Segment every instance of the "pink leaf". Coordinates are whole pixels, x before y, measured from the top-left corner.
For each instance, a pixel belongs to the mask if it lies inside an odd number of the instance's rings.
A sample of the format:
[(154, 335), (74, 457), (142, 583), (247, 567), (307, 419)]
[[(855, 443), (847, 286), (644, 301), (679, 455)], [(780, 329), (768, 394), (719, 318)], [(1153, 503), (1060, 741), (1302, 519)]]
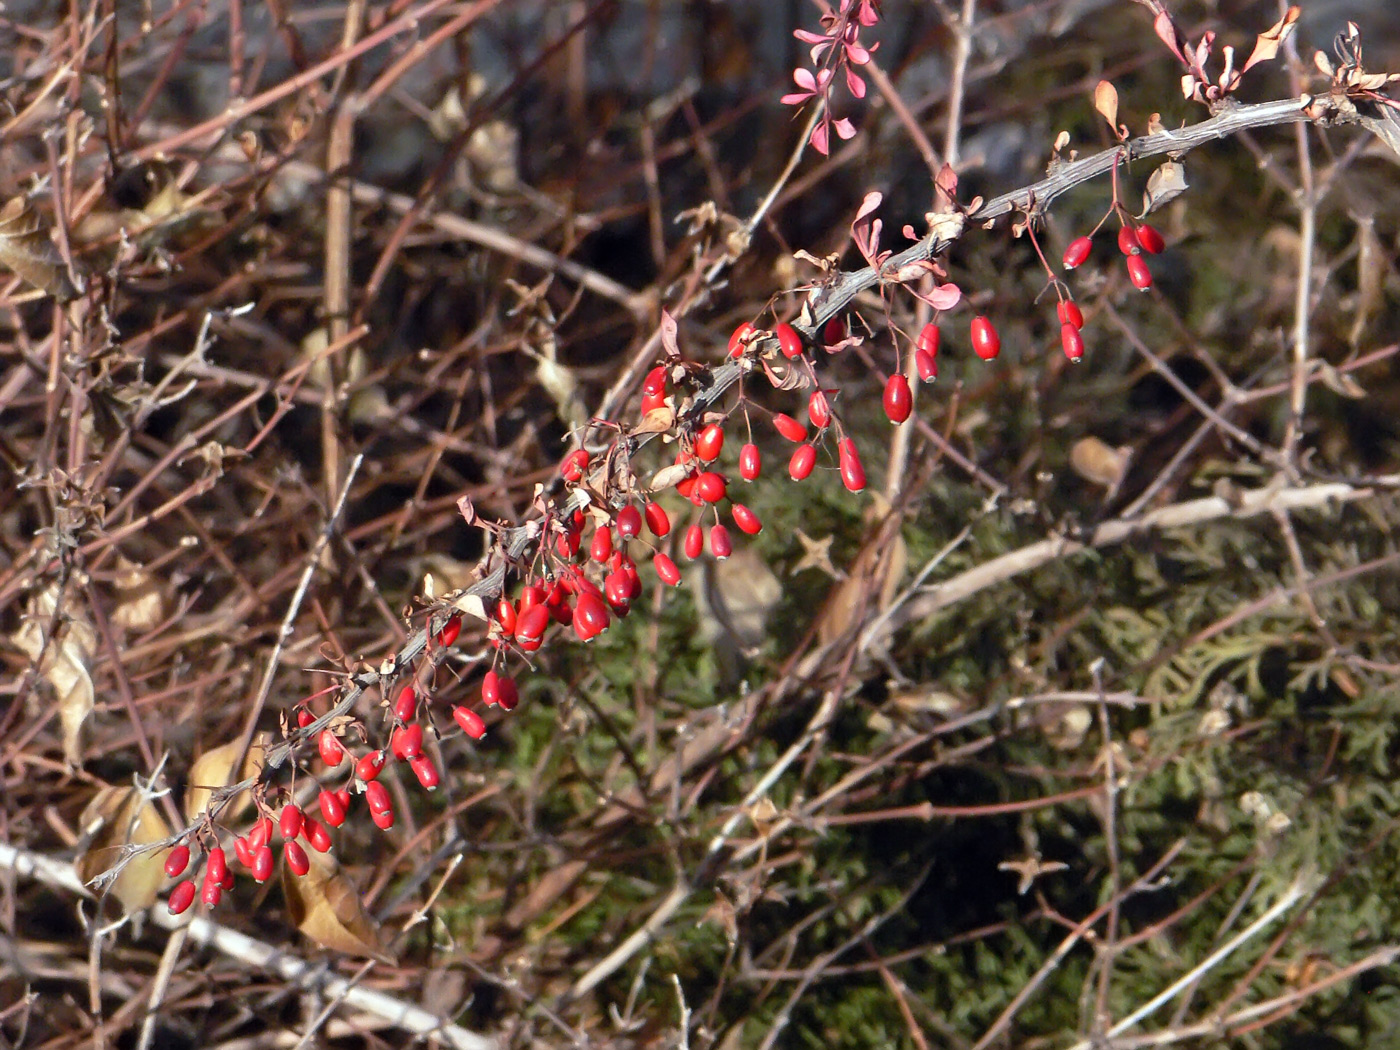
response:
[(929, 293), (918, 296), (936, 310), (950, 310), (958, 304), (961, 298), (961, 290), (956, 284), (946, 283), (935, 288)]
[(843, 140), (848, 140), (852, 138), (857, 134), (857, 130), (849, 118), (842, 118), (834, 122), (835, 129), (839, 137)]
[(1154, 21), (1154, 28), (1157, 34), (1172, 51), (1183, 63), (1188, 62), (1182, 52), (1180, 41), (1174, 22), (1166, 11), (1161, 11)]
[(870, 191), (865, 196), (855, 218), (854, 222), (858, 223), (876, 210), (882, 202), (883, 198), (881, 191)]
[(812, 72), (805, 68), (799, 67), (793, 71), (793, 80), (800, 88), (809, 93), (814, 92), (818, 89), (818, 83)]
[(817, 152), (825, 156), (829, 154), (829, 130), (827, 122), (823, 120), (814, 127), (810, 137), (810, 143)]
[(871, 59), (871, 52), (858, 44), (849, 43), (844, 46), (848, 60), (853, 64), (858, 65), (868, 64)]
[(846, 68), (846, 81), (848, 89), (852, 96), (858, 99), (863, 99), (866, 94), (866, 85), (864, 80), (859, 76), (849, 67)]

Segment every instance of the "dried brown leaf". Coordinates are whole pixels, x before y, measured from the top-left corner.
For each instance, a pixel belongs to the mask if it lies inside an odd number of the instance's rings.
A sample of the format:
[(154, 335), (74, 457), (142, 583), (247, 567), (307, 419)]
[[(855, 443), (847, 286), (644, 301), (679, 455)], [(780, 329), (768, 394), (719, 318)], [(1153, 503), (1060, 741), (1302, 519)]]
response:
[(78, 293), (49, 237), (42, 219), (29, 201), (21, 196), (8, 201), (0, 212), (0, 263), (29, 283), (62, 301), (74, 299)]
[(1118, 132), (1118, 95), (1113, 85), (1108, 80), (1100, 80), (1096, 86), (1094, 94), (1094, 107), (1107, 122), (1116, 136)]
[(1111, 447), (1097, 437), (1090, 436), (1081, 439), (1072, 446), (1070, 454), (1070, 466), (1080, 477), (1110, 489), (1120, 484), (1127, 469), (1130, 456), (1128, 450)]
[(44, 635), (53, 619), (58, 597), (58, 584), (49, 584), (31, 599), (28, 614), (10, 640), (32, 660), (41, 659), (39, 674), (51, 687), (59, 711), (65, 759), (71, 766), (80, 764), (82, 728), (94, 707), (94, 687), (89, 670), (97, 645), (96, 632), (88, 621), (74, 617), (71, 605), (64, 608), (53, 637), (45, 647)]
[(158, 580), (149, 572), (123, 556), (118, 555), (118, 572), (114, 581), (116, 604), (108, 617), (113, 626), (135, 633), (143, 633), (153, 629), (166, 617), (166, 595)]
[(1246, 72), (1256, 64), (1273, 59), (1283, 43), (1293, 31), (1300, 14), (1300, 7), (1290, 6), (1280, 20), (1268, 30), (1257, 37), (1255, 46), (1249, 58), (1241, 69), (1241, 73)]
[(1160, 208), (1184, 192), (1188, 187), (1184, 172), (1184, 165), (1178, 161), (1167, 161), (1153, 171), (1149, 177), (1143, 197), (1143, 206), (1142, 217)]
[(323, 947), (353, 955), (369, 957), (388, 963), (395, 962), (386, 947), (380, 928), (364, 908), (361, 893), (340, 869), (336, 861), (327, 854), (309, 853), (310, 869), (305, 876), (296, 876), (286, 865), (282, 865), (282, 882), (290, 919), (303, 934)]
[[(92, 833), (86, 847), (74, 860), (75, 871), (84, 884), (88, 884), (117, 865), (127, 845), (145, 845), (169, 838), (170, 828), (154, 804), (134, 788), (106, 786), (99, 790), (82, 814), (82, 826)], [(129, 858), (111, 883), (109, 892), (119, 900), (127, 913), (149, 908), (155, 902), (166, 877), (163, 868), (169, 849), (136, 853)]]
[[(249, 746), (241, 771), (236, 777), (232, 774), (241, 749), (238, 740), (207, 751), (196, 760), (190, 770), (185, 802), (185, 814), (193, 821), (205, 812), (213, 795), (231, 783), (254, 776), (261, 770), (265, 762), (266, 746), (266, 734), (261, 734)], [(233, 798), (226, 809), (222, 811), (225, 818), (236, 817), (251, 801), (249, 792), (243, 791)]]

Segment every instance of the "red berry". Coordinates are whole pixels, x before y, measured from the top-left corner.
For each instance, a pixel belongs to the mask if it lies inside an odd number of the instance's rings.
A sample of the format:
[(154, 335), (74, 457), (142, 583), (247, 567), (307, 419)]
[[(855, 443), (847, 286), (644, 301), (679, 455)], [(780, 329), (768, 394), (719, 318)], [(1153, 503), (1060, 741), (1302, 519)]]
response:
[(164, 868), (165, 874), (172, 878), (179, 876), (186, 870), (190, 857), (190, 848), (183, 843), (173, 848), (167, 858)]
[(611, 526), (601, 525), (595, 530), (590, 546), (590, 556), (593, 560), (601, 563), (606, 561), (611, 556), (613, 549), (613, 542)]
[(437, 638), (437, 644), (441, 647), (451, 646), (457, 639), (460, 633), (462, 620), (460, 615), (452, 614), (439, 632)]
[(757, 514), (745, 505), (734, 503), (731, 509), (734, 522), (741, 531), (749, 535), (757, 535), (762, 529), (762, 523)]
[(667, 382), (667, 368), (663, 365), (658, 365), (651, 370), (643, 381), (642, 391), (645, 396), (654, 396), (664, 393)]
[(1074, 300), (1065, 300), (1057, 303), (1057, 317), (1061, 324), (1069, 324), (1078, 329), (1083, 327), (1084, 321), (1082, 312)]
[(604, 586), (605, 597), (609, 604), (615, 608), (620, 605), (625, 605), (629, 603), (632, 597), (631, 577), (623, 570), (619, 568), (610, 573), (605, 577)]
[(810, 394), (808, 410), (809, 418), (813, 426), (820, 430), (828, 426), (831, 420), (830, 405), (825, 392), (820, 389)]
[(780, 413), (774, 415), (773, 422), (780, 435), (791, 442), (801, 442), (806, 440), (808, 431), (805, 425), (788, 415)]
[(322, 730), (318, 737), (318, 749), (321, 759), (326, 765), (334, 767), (340, 764), (345, 754), (344, 749), (332, 729), (327, 728)]
[(607, 629), (609, 625), (609, 615), (602, 597), (590, 592), (579, 594), (574, 612), (573, 625), (576, 634), (581, 641), (589, 641)]
[(695, 437), (693, 445), (696, 457), (707, 463), (714, 461), (720, 455), (724, 442), (724, 431), (720, 424), (714, 423), (708, 425)]
[(410, 761), (410, 766), (422, 787), (428, 791), (434, 791), (440, 782), (440, 776), (435, 764), (428, 755), (419, 755)]
[(1141, 244), (1138, 236), (1134, 228), (1128, 225), (1124, 225), (1119, 230), (1117, 239), (1120, 252), (1126, 256), (1137, 256), (1141, 250)]
[(716, 523), (710, 530), (710, 548), (714, 557), (719, 560), (727, 559), (733, 552), (732, 540), (726, 527), (722, 524)]
[(279, 831), (284, 839), (294, 839), (302, 832), (304, 818), (301, 809), (292, 803), (284, 807), (279, 820)]
[(251, 868), (255, 852), (255, 849), (249, 843), (246, 837), (241, 836), (234, 839), (234, 849), (235, 855), (239, 862), (246, 867)]
[(698, 524), (692, 524), (687, 530), (683, 547), (685, 556), (692, 560), (700, 557), (704, 546), (704, 535), (702, 527)]
[(289, 869), (297, 876), (304, 876), (309, 872), (310, 864), (306, 853), (299, 843), (292, 841), (284, 843), (283, 851), (284, 859)]
[(730, 357), (740, 357), (751, 344), (747, 338), (756, 330), (750, 322), (745, 322), (738, 325), (731, 335), (728, 342), (728, 353)]
[(1065, 355), (1070, 361), (1077, 361), (1082, 358), (1084, 351), (1084, 343), (1079, 328), (1069, 323), (1064, 323), (1061, 329), (1062, 348)]
[(699, 476), (693, 474), (688, 476), (678, 483), (676, 487), (678, 494), (699, 506), (699, 501), (695, 494), (695, 490)]
[(1150, 269), (1140, 255), (1132, 255), (1127, 258), (1126, 263), (1129, 276), (1131, 281), (1135, 287), (1144, 292), (1151, 288), (1153, 281)]
[(1064, 268), (1068, 270), (1076, 268), (1086, 261), (1092, 250), (1092, 239), (1088, 236), (1082, 236), (1072, 241), (1065, 251), (1063, 258)]
[(645, 416), (649, 413), (658, 409), (665, 407), (665, 396), (662, 392), (654, 395), (643, 395), (640, 408), (642, 416)]
[(333, 827), (338, 827), (342, 825), (346, 817), (346, 809), (336, 793), (322, 789), (318, 796), (319, 807), (322, 817), (326, 823)]
[(754, 443), (748, 443), (741, 447), (739, 462), (739, 468), (740, 476), (746, 481), (753, 481), (759, 476), (761, 469), (761, 454), (759, 448)]
[(1136, 229), (1138, 241), (1143, 251), (1153, 255), (1159, 254), (1165, 249), (1165, 241), (1161, 233), (1151, 226), (1143, 223)]
[(270, 842), (273, 828), (271, 819), (264, 817), (257, 820), (245, 837), (248, 846), (253, 850)]
[(774, 333), (779, 343), (780, 350), (787, 358), (792, 359), (801, 355), (803, 351), (802, 338), (793, 326), (783, 321), (774, 328)]
[(656, 502), (648, 502), (645, 506), (644, 513), (645, 521), (648, 529), (655, 536), (659, 538), (667, 535), (671, 528), (670, 520), (664, 508)]
[(847, 331), (844, 321), (838, 317), (833, 317), (827, 321), (822, 332), (823, 345), (828, 349), (840, 343), (846, 336)]
[(195, 898), (196, 888), (194, 882), (190, 880), (185, 880), (177, 885), (171, 892), (168, 902), (168, 909), (171, 915), (181, 914), (189, 908)]
[(546, 596), (543, 587), (538, 584), (528, 584), (522, 590), (518, 613), (522, 616), (532, 607), (543, 604)]
[(412, 685), (405, 685), (401, 690), (395, 702), (394, 713), (398, 719), (405, 722), (411, 720), (416, 712), (417, 700), (416, 688)]
[(918, 374), (922, 382), (931, 382), (936, 379), (938, 371), (936, 357), (932, 354), (922, 350), (915, 351), (914, 360)]
[(326, 853), (331, 849), (332, 843), (329, 833), (321, 823), (308, 815), (304, 819), (303, 837), (314, 849), (321, 853)]
[(486, 725), (483, 719), (475, 712), (463, 706), (456, 706), (453, 711), (453, 717), (456, 722), (469, 737), (474, 740), (480, 740), (486, 733)]
[(511, 711), (518, 705), (519, 697), (517, 686), (513, 678), (505, 675), (497, 675), (493, 702), (507, 712)]
[(358, 760), (355, 770), (355, 775), (358, 779), (367, 783), (374, 782), (383, 770), (386, 760), (386, 756), (384, 750), (375, 750), (367, 753)]
[(838, 444), (840, 473), (844, 485), (850, 492), (860, 492), (866, 487), (866, 476), (857, 449), (853, 440), (849, 438), (843, 438)]
[(936, 324), (930, 323), (922, 328), (917, 338), (915, 349), (928, 354), (936, 359), (940, 343), (940, 330)]
[(381, 783), (376, 780), (366, 784), (364, 794), (371, 813), (381, 812), (392, 809), (392, 803), (387, 788)]
[(576, 449), (569, 453), (561, 463), (560, 472), (564, 479), (569, 482), (578, 482), (588, 468), (591, 458), (589, 452), (585, 449)]
[(519, 616), (515, 633), (515, 639), (523, 646), (532, 643), (538, 643), (542, 638), (550, 618), (550, 613), (547, 605), (541, 604), (533, 606)]
[(640, 532), (642, 525), (642, 515), (635, 506), (629, 504), (618, 512), (617, 519), (617, 528), (620, 539), (630, 539), (636, 537)]
[(653, 566), (662, 582), (670, 586), (678, 586), (681, 578), (680, 572), (671, 558), (663, 553), (656, 553), (653, 559)]
[(382, 830), (387, 830), (393, 827), (394, 821), (394, 815), (392, 807), (388, 809), (371, 813), (372, 821)]
[(313, 723), (316, 719), (315, 713), (305, 708), (297, 708), (296, 713), (296, 721), (299, 728), (304, 728)]
[(998, 356), (1000, 349), (1000, 338), (991, 321), (985, 315), (978, 315), (971, 323), (971, 339), (974, 350), (978, 356), (984, 360), (991, 360)]
[(503, 596), (498, 602), (496, 610), (496, 618), (503, 632), (508, 635), (513, 635), (517, 623), (518, 613), (515, 605)]
[(222, 883), (211, 880), (206, 873), (202, 886), (201, 897), (204, 904), (209, 907), (216, 907), (220, 900), (223, 890)]
[(901, 424), (909, 418), (912, 410), (912, 394), (906, 377), (901, 373), (895, 373), (889, 377), (886, 383), (883, 396), (884, 411), (891, 422), (896, 425)]
[(805, 480), (811, 473), (816, 463), (816, 448), (810, 444), (803, 444), (796, 449), (790, 459), (789, 466), (790, 477), (795, 481)]
[(263, 846), (258, 849), (252, 858), (250, 869), (255, 880), (260, 883), (266, 882), (272, 873), (274, 862), (274, 856), (270, 846)]
[(714, 503), (724, 499), (727, 489), (727, 481), (724, 475), (710, 471), (699, 474), (696, 483), (695, 494), (701, 500), (708, 503)]
[(391, 737), (391, 750), (395, 757), (401, 760), (409, 760), (416, 757), (422, 752), (423, 734), (423, 726), (417, 723), (395, 729)]
[(206, 862), (206, 879), (218, 883), (222, 883), (227, 873), (227, 868), (225, 851), (220, 847), (216, 846), (209, 851)]

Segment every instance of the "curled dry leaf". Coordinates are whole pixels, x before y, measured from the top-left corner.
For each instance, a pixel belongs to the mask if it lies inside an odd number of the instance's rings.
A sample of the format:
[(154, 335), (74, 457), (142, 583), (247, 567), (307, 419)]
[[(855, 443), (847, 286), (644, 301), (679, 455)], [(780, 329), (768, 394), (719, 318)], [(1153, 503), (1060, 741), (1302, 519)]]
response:
[(0, 263), (28, 282), (61, 301), (71, 300), (78, 295), (52, 242), (42, 219), (29, 201), (22, 197), (14, 197), (0, 211)]
[(1256, 64), (1273, 59), (1283, 43), (1293, 31), (1300, 14), (1300, 7), (1290, 6), (1280, 20), (1268, 30), (1258, 36), (1252, 53), (1242, 68), (1241, 73), (1246, 72)]
[[(264, 767), (266, 750), (266, 734), (260, 734), (249, 746), (239, 775), (233, 776), (233, 767), (239, 756), (240, 743), (236, 741), (207, 751), (196, 760), (190, 770), (185, 802), (185, 813), (189, 819), (194, 820), (205, 812), (213, 795), (231, 783), (253, 777)], [(250, 792), (244, 791), (234, 797), (222, 813), (225, 818), (235, 817), (251, 803)]]
[(1113, 488), (1121, 483), (1128, 467), (1130, 453), (1127, 449), (1111, 447), (1096, 437), (1090, 436), (1079, 440), (1071, 447), (1070, 466), (1080, 477), (1107, 488)]
[[(81, 815), (83, 828), (92, 835), (86, 847), (74, 860), (75, 871), (85, 885), (117, 866), (127, 845), (147, 845), (169, 838), (170, 829), (154, 804), (135, 788), (106, 786), (100, 789)], [(166, 877), (163, 869), (169, 849), (139, 852), (130, 856), (110, 884), (109, 892), (119, 900), (127, 913), (149, 908), (155, 902)]]
[(1139, 217), (1143, 217), (1160, 208), (1185, 191), (1188, 187), (1184, 172), (1184, 165), (1178, 161), (1168, 161), (1153, 171), (1149, 177), (1143, 197), (1143, 211)]
[(134, 633), (142, 633), (152, 630), (166, 617), (166, 595), (156, 578), (149, 572), (123, 556), (118, 555), (118, 571), (114, 581), (116, 604), (109, 616), (112, 626)]
[(388, 952), (379, 926), (363, 907), (361, 893), (341, 870), (333, 857), (312, 851), (308, 853), (311, 868), (304, 876), (296, 876), (286, 865), (282, 865), (282, 883), (290, 918), (302, 934), (326, 948), (354, 955), (369, 957), (391, 964), (395, 961)]
[(52, 689), (59, 711), (65, 759), (70, 765), (77, 766), (81, 758), (81, 736), (84, 723), (94, 707), (94, 688), (90, 673), (91, 662), (97, 646), (96, 632), (87, 620), (74, 617), (72, 603), (67, 604), (58, 620), (54, 637), (45, 646), (45, 633), (54, 619), (59, 590), (58, 584), (48, 584), (31, 598), (28, 613), (10, 640), (33, 661), (42, 658), (38, 670), (40, 676)]
[(1108, 80), (1100, 80), (1096, 86), (1094, 94), (1094, 107), (1106, 121), (1116, 136), (1119, 132), (1118, 119), (1118, 95), (1113, 85)]

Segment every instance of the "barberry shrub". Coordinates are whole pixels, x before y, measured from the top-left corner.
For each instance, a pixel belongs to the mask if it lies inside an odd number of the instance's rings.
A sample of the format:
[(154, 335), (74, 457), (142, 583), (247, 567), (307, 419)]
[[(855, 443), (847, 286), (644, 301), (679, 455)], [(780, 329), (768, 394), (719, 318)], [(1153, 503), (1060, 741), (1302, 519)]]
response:
[[(0, 263), (7, 268), (5, 583), (14, 700), (4, 709), (4, 863), (22, 879), (5, 936), (60, 944), (93, 980), (91, 996), (16, 994), (0, 1025), (37, 1042), (128, 1023), (117, 990), (155, 987), (142, 1043), (242, 1038), (270, 1027), (349, 1024), (246, 994), (274, 953), (225, 938), (239, 965), (154, 963), (191, 911), (349, 970), (371, 960), (387, 998), (357, 998), (354, 1009), (457, 1046), (630, 1042), (647, 1028), (680, 1045), (1170, 1045), (1225, 1036), (1280, 1047), (1313, 1028), (1358, 1047), (1397, 1029), (1390, 770), (1396, 709), (1392, 397), (1396, 118), (1384, 41), (1286, 9), (1272, 25), (1199, 25), (1159, 0), (1000, 15), (844, 0), (791, 27), (775, 8), (494, 6), (421, 3), (346, 10), (335, 32), (294, 12), (213, 4), (217, 34), (181, 5), (14, 25)], [(74, 855), (83, 924), (56, 931), (77, 890), (41, 860)], [(674, 41), (695, 41), (696, 95)]]

